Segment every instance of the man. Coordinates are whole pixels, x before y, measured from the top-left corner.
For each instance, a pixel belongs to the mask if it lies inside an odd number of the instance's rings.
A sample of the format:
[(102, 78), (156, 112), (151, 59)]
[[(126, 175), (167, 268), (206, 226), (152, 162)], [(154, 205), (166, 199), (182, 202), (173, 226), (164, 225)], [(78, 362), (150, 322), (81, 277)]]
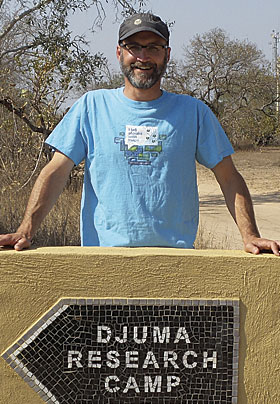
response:
[(124, 89), (90, 91), (78, 100), (45, 142), (56, 151), (52, 160), (42, 171), (35, 184), (22, 222), (16, 233), (0, 236), (0, 245), (12, 245), (17, 250), (29, 247), (34, 234), (62, 191), (73, 166), (85, 159), (85, 176), (81, 207), (81, 238), (83, 246), (158, 246), (184, 248), (193, 248), (198, 224), (198, 197), (195, 166), (195, 160), (212, 169), (225, 197), (228, 208), (239, 228), (246, 251), (256, 254), (263, 250), (271, 251), (279, 256), (280, 243), (260, 237), (255, 221), (251, 199), (245, 182), (234, 166), (230, 156), (233, 150), (219, 123), (210, 110), (201, 102), (189, 96), (172, 94), (161, 90), (160, 83), (170, 57), (169, 36), (168, 26), (158, 17), (147, 13), (133, 15), (120, 25), (117, 55), (125, 81)]

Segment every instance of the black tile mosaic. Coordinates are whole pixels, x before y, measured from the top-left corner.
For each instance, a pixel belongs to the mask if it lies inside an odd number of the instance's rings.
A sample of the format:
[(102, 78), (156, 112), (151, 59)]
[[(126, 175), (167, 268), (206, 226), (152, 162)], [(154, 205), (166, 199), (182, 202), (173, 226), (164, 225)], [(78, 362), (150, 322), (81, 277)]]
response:
[(47, 403), (64, 404), (130, 404), (178, 404), (237, 404), (237, 383), (239, 328), (239, 301), (209, 300), (195, 300), (87, 299), (63, 299), (12, 347), (5, 352), (2, 356)]

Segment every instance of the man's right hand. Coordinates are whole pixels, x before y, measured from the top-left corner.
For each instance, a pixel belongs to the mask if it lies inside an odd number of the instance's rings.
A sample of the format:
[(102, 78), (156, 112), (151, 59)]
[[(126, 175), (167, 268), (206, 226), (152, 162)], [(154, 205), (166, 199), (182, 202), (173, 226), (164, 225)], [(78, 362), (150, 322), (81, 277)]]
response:
[(53, 158), (43, 169), (37, 179), (31, 193), (27, 206), (23, 220), (15, 233), (0, 235), (0, 246), (10, 246), (19, 251), (31, 247), (31, 240), (43, 220), (57, 200), (63, 189), (66, 183), (74, 163), (70, 158), (59, 152), (55, 152)]
[(31, 240), (21, 233), (14, 233), (10, 234), (0, 235), (0, 246), (12, 246), (15, 250), (20, 251), (23, 249), (28, 248), (31, 246)]

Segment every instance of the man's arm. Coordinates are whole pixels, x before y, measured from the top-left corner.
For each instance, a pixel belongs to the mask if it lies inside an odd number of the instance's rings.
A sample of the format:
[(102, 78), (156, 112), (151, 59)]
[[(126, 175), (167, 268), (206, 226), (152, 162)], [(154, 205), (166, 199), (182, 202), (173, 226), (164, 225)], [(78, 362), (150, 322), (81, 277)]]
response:
[(56, 152), (53, 157), (53, 158), (43, 169), (37, 179), (32, 190), (26, 209), (23, 220), (16, 232), (11, 234), (0, 235), (0, 246), (8, 245), (13, 246), (15, 250), (21, 250), (30, 247), (32, 238), (43, 220), (55, 203), (63, 190), (69, 176), (70, 172), (74, 165), (73, 161), (61, 153)]
[(272, 251), (275, 255), (279, 256), (280, 242), (261, 238), (260, 234), (257, 227), (251, 198), (248, 188), (243, 178), (234, 165), (230, 156), (224, 158), (224, 159), (212, 169), (224, 195), (228, 209), (236, 223), (242, 236), (245, 251), (256, 254), (263, 250)]

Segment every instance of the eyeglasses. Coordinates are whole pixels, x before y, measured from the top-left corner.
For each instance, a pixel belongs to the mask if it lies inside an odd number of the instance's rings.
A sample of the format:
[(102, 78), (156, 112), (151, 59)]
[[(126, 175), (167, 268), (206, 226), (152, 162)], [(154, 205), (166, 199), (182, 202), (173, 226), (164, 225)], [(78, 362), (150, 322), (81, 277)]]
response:
[(119, 46), (125, 49), (136, 57), (142, 54), (142, 49), (146, 49), (146, 54), (149, 56), (155, 56), (159, 54), (163, 49), (168, 49), (169, 45), (150, 44), (146, 45), (142, 45), (134, 43), (127, 43), (129, 44), (120, 43)]

